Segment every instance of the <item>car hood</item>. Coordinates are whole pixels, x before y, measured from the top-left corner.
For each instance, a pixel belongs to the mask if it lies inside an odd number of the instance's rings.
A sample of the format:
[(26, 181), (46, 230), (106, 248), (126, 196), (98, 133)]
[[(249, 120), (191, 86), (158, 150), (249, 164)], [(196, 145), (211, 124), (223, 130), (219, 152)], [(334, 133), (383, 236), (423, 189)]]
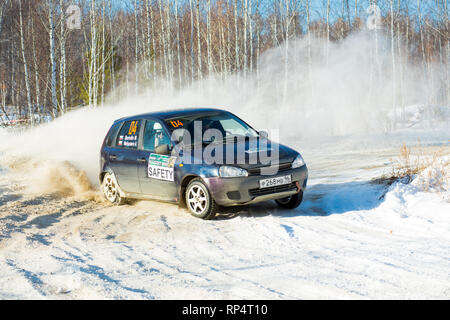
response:
[(299, 153), (296, 151), (284, 145), (265, 139), (252, 139), (243, 141), (229, 141), (194, 147), (184, 147), (181, 154), (185, 159), (188, 158), (193, 162), (190, 163), (216, 164), (220, 165), (225, 164), (240, 167), (246, 169), (256, 168), (269, 165), (289, 163), (293, 162)]

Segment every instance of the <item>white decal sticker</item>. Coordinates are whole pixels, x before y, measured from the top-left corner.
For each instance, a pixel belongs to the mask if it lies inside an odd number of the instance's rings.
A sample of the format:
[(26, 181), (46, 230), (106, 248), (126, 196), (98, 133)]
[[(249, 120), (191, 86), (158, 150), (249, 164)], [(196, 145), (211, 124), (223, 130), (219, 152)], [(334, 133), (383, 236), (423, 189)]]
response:
[(166, 168), (158, 166), (150, 165), (148, 167), (148, 174), (149, 178), (153, 178), (161, 180), (172, 181), (174, 181), (174, 169), (172, 168)]
[(151, 153), (149, 157), (148, 164), (148, 177), (151, 178), (160, 179), (158, 180), (174, 181), (174, 165), (177, 157), (173, 157), (162, 155), (155, 154)]

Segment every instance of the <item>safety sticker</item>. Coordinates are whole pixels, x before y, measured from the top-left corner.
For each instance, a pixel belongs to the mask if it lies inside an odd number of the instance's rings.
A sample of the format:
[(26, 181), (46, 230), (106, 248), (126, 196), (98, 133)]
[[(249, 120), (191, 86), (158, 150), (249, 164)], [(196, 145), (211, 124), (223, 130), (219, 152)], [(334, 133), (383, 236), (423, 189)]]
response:
[(170, 181), (174, 181), (174, 165), (177, 158), (169, 156), (156, 154), (152, 153), (149, 157), (148, 164), (148, 177), (156, 179)]

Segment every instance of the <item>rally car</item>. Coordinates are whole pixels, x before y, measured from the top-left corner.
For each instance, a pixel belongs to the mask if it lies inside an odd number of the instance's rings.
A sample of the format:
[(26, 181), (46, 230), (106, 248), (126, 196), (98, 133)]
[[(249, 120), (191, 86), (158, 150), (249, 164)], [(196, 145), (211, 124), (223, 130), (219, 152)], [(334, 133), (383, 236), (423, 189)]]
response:
[(308, 172), (306, 165), (300, 153), (286, 146), (270, 141), (267, 132), (263, 131), (258, 132), (245, 122), (230, 112), (217, 109), (181, 109), (141, 114), (116, 120), (108, 131), (101, 148), (99, 177), (101, 189), (106, 199), (111, 203), (122, 204), (129, 199), (150, 199), (177, 202), (186, 206), (193, 216), (205, 219), (213, 219), (221, 206), (245, 205), (262, 201), (273, 200), (282, 208), (294, 209), (300, 205), (307, 182)]

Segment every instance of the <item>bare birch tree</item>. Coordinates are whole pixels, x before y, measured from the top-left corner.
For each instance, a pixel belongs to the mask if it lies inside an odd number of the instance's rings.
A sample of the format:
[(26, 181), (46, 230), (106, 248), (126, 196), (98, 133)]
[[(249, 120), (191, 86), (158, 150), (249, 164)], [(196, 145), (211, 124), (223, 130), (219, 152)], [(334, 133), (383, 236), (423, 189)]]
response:
[(66, 51), (65, 47), (66, 43), (65, 32), (65, 18), (64, 1), (60, 0), (61, 19), (60, 26), (60, 109), (62, 114), (64, 114), (66, 109), (66, 103), (65, 99), (66, 95)]
[(34, 125), (34, 117), (32, 104), (31, 100), (31, 96), (29, 79), (27, 61), (25, 52), (24, 37), (23, 25), (22, 10), (22, 0), (19, 0), (19, 10), (20, 28), (20, 32), (21, 50), (23, 62), (24, 73), (26, 90), (28, 107), (28, 112), (30, 121), (32, 126)]
[(52, 109), (53, 117), (58, 117), (58, 107), (56, 89), (56, 68), (55, 45), (55, 27), (53, 17), (53, 0), (48, 0), (49, 10), (49, 28), (50, 50), (51, 74), (51, 85)]

